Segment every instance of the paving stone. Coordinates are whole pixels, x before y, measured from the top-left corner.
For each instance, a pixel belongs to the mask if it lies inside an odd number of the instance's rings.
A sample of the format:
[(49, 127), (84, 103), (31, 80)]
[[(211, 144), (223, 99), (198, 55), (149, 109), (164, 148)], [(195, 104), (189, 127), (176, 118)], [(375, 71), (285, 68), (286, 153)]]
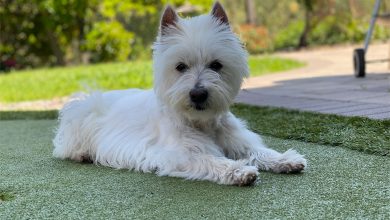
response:
[(386, 112), (384, 113), (379, 113), (367, 115), (366, 116), (373, 119), (384, 119), (389, 120), (390, 118), (390, 112)]
[(390, 93), (388, 94), (384, 94), (381, 96), (372, 97), (367, 99), (356, 99), (356, 101), (368, 103), (374, 103), (381, 104), (385, 105), (390, 104)]
[(308, 110), (317, 111), (324, 111), (334, 109), (336, 109), (350, 107), (361, 105), (361, 103), (351, 102), (341, 101), (323, 100), (323, 104), (321, 105), (316, 106), (308, 107)]
[[(349, 106), (345, 106), (343, 107), (341, 106), (337, 108), (322, 109), (321, 111), (323, 112), (338, 113), (348, 113), (352, 112), (369, 111), (374, 111), (377, 109), (383, 108), (383, 106), (379, 105), (367, 104), (363, 103), (365, 104), (357, 104)], [(389, 107), (384, 107), (387, 108)]]
[(329, 113), (338, 114), (348, 115), (353, 116), (359, 116), (359, 115), (363, 116), (367, 116), (375, 114), (379, 114), (386, 113), (390, 112), (390, 106), (382, 106), (384, 107), (380, 107), (369, 109), (364, 109), (352, 111), (336, 111), (338, 110), (333, 111), (329, 111)]

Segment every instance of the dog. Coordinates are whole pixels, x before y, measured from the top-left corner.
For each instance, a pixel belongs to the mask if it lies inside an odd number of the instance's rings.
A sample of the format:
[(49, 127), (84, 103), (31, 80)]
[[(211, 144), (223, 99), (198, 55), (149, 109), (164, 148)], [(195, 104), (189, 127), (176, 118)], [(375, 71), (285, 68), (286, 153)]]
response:
[(228, 18), (221, 4), (216, 1), (210, 13), (187, 19), (180, 18), (170, 5), (166, 7), (161, 18), (158, 36), (153, 46), (154, 87), (150, 90), (133, 89), (102, 92), (94, 92), (89, 95), (80, 96), (66, 104), (60, 112), (59, 124), (54, 141), (54, 157), (79, 161), (92, 161), (96, 164), (122, 169), (129, 169), (142, 172), (153, 172), (160, 176), (179, 177), (192, 180), (207, 180), (221, 184), (243, 186), (253, 185), (258, 179), (259, 170), (269, 171), (277, 173), (299, 173), (306, 168), (306, 159), (294, 150), (289, 150), (284, 153), (280, 153), (265, 146), (260, 136), (248, 129), (245, 122), (235, 117), (229, 109), (239, 91), (244, 78), (249, 75), (247, 60), (248, 55), (243, 45), (230, 27)]

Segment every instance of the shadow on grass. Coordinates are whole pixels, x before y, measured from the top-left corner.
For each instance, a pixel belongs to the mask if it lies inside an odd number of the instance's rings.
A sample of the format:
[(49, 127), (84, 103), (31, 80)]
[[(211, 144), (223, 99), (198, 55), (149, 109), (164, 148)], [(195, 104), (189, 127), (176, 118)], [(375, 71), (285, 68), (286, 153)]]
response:
[(14, 199), (15, 199), (15, 195), (13, 193), (6, 191), (1, 191), (0, 189), (0, 202), (3, 202), (10, 201)]

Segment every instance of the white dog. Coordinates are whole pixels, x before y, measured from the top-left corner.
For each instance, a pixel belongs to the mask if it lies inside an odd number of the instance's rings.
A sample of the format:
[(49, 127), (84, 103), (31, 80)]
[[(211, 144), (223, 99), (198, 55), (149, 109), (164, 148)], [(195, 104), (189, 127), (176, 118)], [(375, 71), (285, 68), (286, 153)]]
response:
[(54, 156), (63, 159), (67, 158), (77, 161), (90, 160), (97, 164), (118, 168), (125, 168), (145, 172), (154, 172), (158, 174), (189, 179), (214, 181), (220, 184), (227, 184), (243, 186), (254, 183), (258, 175), (258, 169), (280, 173), (296, 173), (302, 171), (306, 165), (304, 157), (292, 149), (282, 154), (266, 147), (259, 136), (247, 129), (245, 123), (237, 118), (228, 110), (238, 92), (244, 77), (248, 76), (247, 54), (239, 40), (230, 28), (227, 16), (221, 5), (217, 1), (210, 14), (186, 19), (179, 18), (172, 8), (168, 6), (164, 11), (161, 21), (159, 35), (153, 47), (154, 71), (154, 89), (145, 91), (136, 89), (99, 93), (97, 92), (70, 102), (60, 111), (60, 123), (54, 142)]

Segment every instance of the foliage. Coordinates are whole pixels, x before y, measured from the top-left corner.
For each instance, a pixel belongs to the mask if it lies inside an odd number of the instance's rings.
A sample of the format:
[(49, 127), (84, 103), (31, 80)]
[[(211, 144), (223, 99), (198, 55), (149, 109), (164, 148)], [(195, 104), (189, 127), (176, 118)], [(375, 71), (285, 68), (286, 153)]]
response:
[[(266, 48), (262, 48), (262, 51), (269, 51), (291, 49), (297, 48), (300, 43), (300, 38), (305, 30), (306, 22), (307, 40), (307, 46), (316, 45), (344, 43), (353, 43), (362, 42), (368, 29), (371, 13), (376, 0), (352, 0), (348, 1), (342, 0), (320, 0), (316, 1), (298, 0), (279, 0), (277, 1), (266, 1), (256, 2), (257, 19), (256, 23), (258, 26), (266, 28), (269, 40)], [(230, 18), (236, 25), (245, 23), (245, 8), (241, 1), (229, 0), (224, 0), (225, 6)], [(385, 40), (390, 38), (390, 29), (377, 24), (374, 29), (373, 39)], [(390, 4), (386, 1), (382, 1), (380, 13), (390, 11)], [(309, 11), (309, 16), (306, 15), (306, 11)], [(246, 44), (251, 46), (251, 43)]]
[(117, 21), (110, 22), (98, 22), (94, 24), (92, 29), (86, 36), (86, 43), (85, 48), (93, 53), (92, 61), (109, 61), (113, 60), (122, 61), (126, 61), (131, 53), (131, 46), (134, 41), (134, 34), (125, 30), (123, 26)]
[[(141, 88), (150, 88), (152, 85), (152, 68), (151, 61), (134, 61), (128, 62), (99, 64), (73, 67), (51, 68), (40, 69), (20, 71), (16, 71), (12, 74), (0, 75), (0, 102), (13, 102), (52, 98), (66, 96), (81, 90), (102, 89), (112, 89)], [(299, 67), (304, 65), (296, 61), (272, 57), (250, 57), (249, 64), (252, 76), (257, 76), (263, 74), (285, 70)]]
[(46, 0), (42, 1), (36, 0), (13, 0), (15, 1), (0, 0), (0, 27), (2, 28), (0, 42), (0, 61), (10, 57), (17, 60), (19, 66), (34, 66), (49, 63), (58, 64), (60, 65), (65, 63), (65, 49), (62, 45), (70, 44), (73, 38), (76, 38), (81, 33), (80, 25), (83, 21), (82, 16), (86, 11), (90, 4), (94, 4), (96, 1), (58, 0)]
[(259, 26), (249, 25), (240, 25), (237, 32), (241, 35), (240, 36), (241, 40), (245, 43), (245, 46), (249, 53), (253, 54), (257, 54), (263, 52), (264, 52), (270, 48), (270, 39), (269, 37), (267, 28)]
[(300, 35), (304, 27), (304, 25), (303, 21), (297, 20), (298, 21), (293, 21), (289, 23), (286, 27), (274, 34), (273, 41), (273, 45), (272, 45), (274, 50), (286, 49), (295, 48), (298, 44)]
[[(1, 29), (0, 46), (0, 62), (7, 60), (17, 60), (17, 68), (85, 63), (107, 61), (122, 61), (135, 57), (139, 54), (145, 54), (150, 55), (150, 50), (143, 49), (150, 47), (151, 42), (155, 39), (160, 13), (165, 4), (169, 2), (179, 6), (188, 1), (182, 0), (150, 0), (146, 1), (140, 0), (125, 1), (117, 0), (90, 0), (86, 1), (74, 0), (0, 0), (0, 25)], [(188, 2), (199, 6), (212, 5), (210, 0), (197, 1), (192, 0)], [(199, 7), (199, 12), (204, 12), (206, 7)]]
[[(149, 58), (151, 54), (150, 47), (156, 36), (161, 12), (166, 3), (179, 7), (187, 5), (197, 6), (192, 11), (179, 13), (182, 17), (198, 15), (209, 11), (213, 1), (209, 0), (131, 0), (127, 1), (119, 0), (90, 0), (86, 1), (72, 0), (0, 0), (0, 69), (5, 69), (5, 63), (16, 63), (16, 69), (32, 67), (77, 64), (107, 61), (121, 61), (140, 58)], [(361, 42), (367, 30), (371, 13), (375, 0), (320, 0), (316, 1), (298, 0), (284, 0), (255, 2), (256, 25), (248, 26), (246, 22), (245, 1), (227, 0), (220, 0), (227, 12), (231, 24), (241, 36), (250, 53), (260, 53), (283, 49), (288, 49), (300, 46), (303, 34), (308, 45), (331, 44), (346, 42)], [(390, 37), (390, 29), (379, 26), (375, 27), (373, 39), (386, 39)], [(384, 0), (380, 11), (390, 11), (390, 5)]]

